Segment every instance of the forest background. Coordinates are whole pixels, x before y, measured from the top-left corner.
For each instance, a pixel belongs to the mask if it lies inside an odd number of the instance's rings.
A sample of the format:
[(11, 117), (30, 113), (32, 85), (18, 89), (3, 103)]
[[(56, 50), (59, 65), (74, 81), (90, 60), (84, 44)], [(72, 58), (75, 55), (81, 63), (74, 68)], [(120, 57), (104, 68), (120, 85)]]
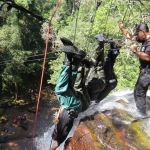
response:
[[(125, 38), (119, 29), (118, 24), (121, 20), (123, 22), (125, 27), (129, 32), (133, 33), (136, 25), (143, 22), (150, 24), (150, 4), (149, 0), (102, 0), (100, 6), (96, 5), (101, 1), (97, 0), (62, 0), (50, 27), (51, 30), (50, 35), (47, 55), (44, 75), (43, 86), (51, 85), (51, 84), (55, 85), (64, 58), (64, 54), (61, 51), (62, 44), (60, 40), (60, 35), (68, 38), (80, 49), (84, 50), (92, 55), (92, 52), (97, 43), (94, 36), (100, 32), (104, 34), (106, 38), (111, 38), (122, 46), (120, 54), (117, 58), (114, 68), (118, 79), (118, 84), (115, 91), (127, 88), (133, 89), (139, 73), (139, 64), (138, 59), (129, 49), (132, 42)], [(0, 0), (0, 77), (0, 96), (12, 96), (16, 99), (20, 96), (25, 96), (29, 89), (34, 86), (39, 87), (40, 83), (46, 40), (48, 22), (51, 17), (58, 2), (57, 0), (28, 0), (24, 1), (20, 0), (15, 0), (16, 4), (23, 7), (44, 18), (46, 18), (46, 21), (42, 21), (25, 12), (12, 8), (9, 10), (8, 4), (4, 4), (6, 0)], [(109, 44), (105, 44), (105, 55), (109, 49)]]

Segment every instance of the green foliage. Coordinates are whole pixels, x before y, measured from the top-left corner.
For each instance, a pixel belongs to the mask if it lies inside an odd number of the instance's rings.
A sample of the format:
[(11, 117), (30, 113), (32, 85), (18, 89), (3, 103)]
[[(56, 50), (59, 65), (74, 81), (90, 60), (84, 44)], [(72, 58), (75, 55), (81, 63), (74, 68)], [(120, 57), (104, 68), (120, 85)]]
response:
[[(123, 35), (118, 28), (118, 22), (122, 21), (127, 29), (133, 34), (135, 25), (135, 24), (141, 22), (147, 22), (149, 25), (150, 19), (145, 15), (149, 16), (148, 9), (149, 11), (150, 1), (142, 1), (143, 5), (141, 5), (139, 1), (132, 1), (126, 0), (122, 1), (118, 0), (114, 1), (103, 0), (96, 12), (96, 0), (76, 0), (73, 6), (73, 0), (63, 0), (53, 19), (51, 26), (58, 37), (63, 36), (68, 38), (80, 49), (84, 50), (90, 54), (91, 54), (96, 44), (94, 37), (98, 32), (103, 32), (107, 38), (111, 37), (122, 45), (122, 50), (120, 50), (120, 54), (117, 59), (115, 65), (115, 71), (118, 77), (118, 85), (115, 90), (121, 89), (127, 87), (133, 89), (139, 72), (139, 65), (138, 60), (133, 54), (129, 52), (129, 47), (132, 43), (127, 42)], [(30, 15), (24, 12), (12, 8), (9, 12), (5, 12), (5, 10), (8, 5), (4, 5), (4, 8), (0, 12), (0, 54), (0, 89), (5, 89), (9, 90), (11, 86), (16, 81), (20, 88), (23, 88), (27, 87), (27, 82), (32, 82), (36, 81), (39, 82), (41, 74), (43, 53), (45, 46), (45, 41), (41, 37), (40, 32), (41, 28), (44, 23), (34, 18)], [(24, 1), (20, 0), (16, 0), (15, 3), (35, 13), (48, 19), (50, 19), (58, 1), (50, 0), (49, 1), (45, 0), (28, 0)], [(57, 55), (58, 59), (47, 61), (46, 64), (45, 74), (50, 76), (48, 82), (55, 84), (57, 80), (61, 67), (65, 55), (59, 52)], [(49, 40), (49, 51), (55, 51), (61, 47), (60, 40), (55, 38)], [(104, 50), (108, 49), (107, 43)], [(55, 46), (51, 43), (55, 43)], [(2, 4), (1, 0), (0, 4)]]
[(57, 79), (61, 70), (61, 67), (63, 64), (64, 57), (64, 53), (58, 53), (57, 56), (58, 58), (55, 60), (49, 62), (51, 72), (50, 76), (50, 80), (48, 80), (48, 83), (51, 83), (55, 85), (57, 81)]
[[(122, 45), (122, 49), (120, 50), (120, 54), (117, 59), (115, 65), (115, 72), (118, 78), (118, 84), (115, 90), (123, 89), (124, 88), (128, 88), (133, 89), (137, 79), (139, 72), (139, 62), (137, 58), (129, 51), (129, 46), (133, 43), (129, 42), (125, 45), (124, 41), (125, 39), (123, 35), (120, 31), (118, 25), (118, 21), (122, 21), (127, 29), (132, 33), (134, 32), (135, 23), (144, 22), (145, 18), (140, 13), (147, 13), (147, 11), (144, 7), (150, 6), (150, 2), (143, 2), (144, 6), (142, 8), (140, 2), (130, 2), (130, 4), (128, 0), (121, 2), (118, 0), (114, 3), (113, 1), (103, 0), (96, 13), (94, 12), (95, 8), (95, 3), (91, 0), (87, 1), (83, 1), (80, 6), (75, 12), (74, 15), (70, 15), (59, 20), (56, 19), (54, 25), (55, 30), (57, 30), (59, 36), (64, 36), (68, 38), (75, 43), (79, 49), (82, 49), (90, 53), (92, 53), (95, 44), (94, 35), (100, 32), (103, 32), (107, 38), (111, 37)], [(57, 60), (56, 64), (62, 64), (61, 60)], [(61, 11), (66, 11), (62, 6)], [(92, 24), (91, 18), (95, 20)], [(56, 66), (54, 61), (53, 65)], [(105, 49), (107, 50), (107, 44)], [(58, 15), (63, 15), (62, 13)]]
[[(0, 57), (0, 63), (1, 67), (0, 76), (0, 88), (4, 91), (2, 92), (6, 91), (10, 93), (13, 91), (13, 93), (18, 87), (19, 91), (19, 92), (23, 91), (28, 88), (29, 84), (34, 84), (35, 82), (38, 83), (41, 75), (42, 61), (37, 61), (38, 59), (42, 57), (43, 51), (45, 44), (41, 37), (40, 32), (40, 30), (42, 23), (37, 20), (30, 15), (24, 12), (16, 10), (15, 8), (12, 8), (9, 12), (5, 13), (5, 8), (9, 5), (4, 5), (4, 8), (2, 9), (3, 13), (3, 22), (1, 23), (0, 38), (0, 48), (1, 56), (5, 56), (4, 57)], [(36, 14), (40, 15), (39, 10), (34, 1), (30, 0), (26, 1), (22, 1), (18, 0), (19, 1), (15, 1), (18, 5), (22, 6)], [(16, 89), (14, 87), (15, 84), (16, 88)]]
[(117, 76), (118, 82), (118, 84), (115, 90), (119, 90), (121, 89), (128, 88), (133, 89), (135, 85), (137, 78), (139, 74), (139, 62), (136, 56), (130, 52), (129, 52), (130, 54), (128, 58), (127, 57), (127, 53), (125, 49), (121, 49), (123, 50), (120, 50), (120, 55), (117, 57), (116, 62), (114, 68), (115, 68), (115, 72)]

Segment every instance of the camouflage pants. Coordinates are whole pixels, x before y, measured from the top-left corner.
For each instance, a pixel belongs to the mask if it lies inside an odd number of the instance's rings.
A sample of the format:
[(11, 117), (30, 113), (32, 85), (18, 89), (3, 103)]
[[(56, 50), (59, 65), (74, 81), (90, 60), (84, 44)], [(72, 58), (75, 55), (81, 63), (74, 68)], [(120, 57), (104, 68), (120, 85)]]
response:
[(85, 84), (86, 77), (89, 70), (90, 69), (83, 67), (85, 66), (80, 66), (78, 70), (76, 81), (75, 80), (74, 88), (76, 92), (82, 103), (82, 111), (86, 110), (89, 106), (90, 105), (90, 101), (91, 101), (89, 96), (87, 88)]

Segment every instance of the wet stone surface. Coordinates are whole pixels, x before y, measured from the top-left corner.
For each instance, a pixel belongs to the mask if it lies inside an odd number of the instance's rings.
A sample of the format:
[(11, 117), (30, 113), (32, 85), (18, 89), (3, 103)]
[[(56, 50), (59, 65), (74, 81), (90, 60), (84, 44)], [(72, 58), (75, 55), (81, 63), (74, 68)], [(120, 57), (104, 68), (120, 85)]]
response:
[(53, 125), (53, 119), (55, 114), (59, 108), (59, 104), (54, 95), (48, 95), (46, 96), (43, 92), (42, 94), (38, 110), (37, 122), (35, 126), (36, 109), (37, 101), (33, 101), (26, 104), (22, 106), (10, 106), (5, 109), (5, 111), (1, 110), (0, 111), (3, 112), (3, 119), (1, 119), (0, 126), (0, 150), (30, 150), (31, 148), (36, 150), (36, 147), (32, 141), (34, 139), (32, 134), (35, 128), (35, 132), (34, 137), (42, 136), (48, 129), (50, 127)]
[[(57, 150), (64, 150), (62, 149), (71, 150), (107, 150), (150, 150), (150, 146), (149, 142), (150, 136), (150, 119), (140, 119), (134, 122), (134, 120), (141, 116), (137, 111), (132, 93), (122, 95), (122, 93), (118, 93), (121, 95), (112, 95), (98, 104), (92, 106), (84, 112), (80, 113), (77, 119), (75, 120), (73, 130), (69, 133), (70, 137), (64, 149), (64, 145), (60, 146)], [(2, 150), (30, 150), (32, 145), (32, 138), (31, 134), (33, 130), (34, 124), (36, 103), (32, 103), (21, 107), (16, 108), (12, 107), (8, 107), (5, 113), (6, 115), (3, 119), (3, 124), (1, 121), (0, 128), (0, 132), (1, 134), (0, 139), (0, 143), (2, 143)], [(51, 98), (47, 97), (46, 98), (44, 94), (40, 102), (37, 121), (36, 127), (36, 131), (34, 141), (33, 150), (49, 150), (52, 141), (50, 136), (50, 132), (53, 128), (49, 128), (53, 125), (52, 119), (53, 120), (55, 114), (59, 107), (58, 102), (55, 97)], [(14, 116), (26, 116), (27, 118), (28, 129), (26, 130), (21, 126), (18, 127), (14, 122)], [(150, 98), (149, 97), (147, 103), (148, 108), (148, 112), (150, 116), (149, 103)]]
[[(92, 108), (92, 109), (87, 110), (87, 114), (91, 114), (90, 113), (91, 110), (95, 110), (94, 114), (85, 116), (84, 118), (80, 120), (79, 124), (76, 129), (72, 138), (69, 139), (66, 145), (65, 150), (76, 150), (80, 149), (84, 150), (88, 149), (95, 150), (143, 150), (150, 150), (150, 141), (149, 143), (150, 136), (150, 132), (149, 128), (150, 122), (150, 111), (148, 108), (147, 112), (149, 116), (148, 118), (144, 119), (139, 119), (137, 118), (142, 118), (145, 116), (141, 116), (138, 112), (134, 101), (133, 95), (128, 94), (114, 97), (116, 96), (111, 96), (107, 99), (103, 101), (103, 102)], [(147, 105), (149, 109), (149, 100), (147, 100)], [(138, 121), (133, 121), (136, 120)]]

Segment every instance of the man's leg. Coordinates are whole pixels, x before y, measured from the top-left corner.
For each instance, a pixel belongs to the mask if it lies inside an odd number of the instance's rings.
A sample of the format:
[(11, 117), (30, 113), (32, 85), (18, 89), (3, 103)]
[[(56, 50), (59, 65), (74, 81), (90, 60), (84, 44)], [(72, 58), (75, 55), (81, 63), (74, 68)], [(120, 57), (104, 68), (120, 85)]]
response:
[[(69, 115), (71, 115), (71, 117), (76, 117), (79, 112), (81, 111), (81, 107), (82, 105), (79, 99), (77, 99), (74, 92), (73, 87), (77, 74), (77, 70), (72, 70), (72, 66), (71, 65), (73, 63), (68, 63), (68, 60), (65, 57), (64, 63), (65, 65), (62, 66), (62, 69), (58, 78), (58, 80), (56, 84), (55, 91), (55, 93), (60, 104), (64, 109), (68, 111)], [(73, 114), (72, 110), (73, 110), (75, 111), (73, 115), (72, 112)], [(68, 65), (66, 64), (70, 64)]]
[(103, 90), (106, 84), (105, 81), (105, 76), (103, 67), (104, 59), (104, 47), (103, 34), (98, 34), (100, 38), (100, 40), (103, 39), (101, 40), (103, 41), (99, 41), (97, 46), (94, 51), (94, 55), (93, 57), (96, 61), (96, 65), (94, 67), (90, 68), (89, 74), (88, 74), (86, 83), (89, 95), (91, 100), (95, 100), (97, 96), (97, 94)]
[(56, 149), (66, 138), (72, 127), (74, 118), (76, 118), (81, 110), (82, 109), (82, 105), (80, 99), (76, 97), (75, 93), (73, 89), (74, 83), (76, 79), (77, 73), (77, 72), (79, 65), (85, 56), (87, 54), (83, 51), (78, 50), (73, 44), (72, 42), (67, 39), (63, 37), (61, 39), (62, 43), (63, 41), (64, 46), (62, 47), (62, 51), (65, 52), (66, 56), (64, 62), (64, 66), (63, 64), (62, 69), (58, 78), (55, 89), (55, 93), (60, 104), (64, 109), (63, 110), (59, 117), (56, 129), (57, 135), (58, 136), (52, 136), (56, 138), (56, 143), (51, 147), (53, 148), (52, 150)]
[[(148, 87), (150, 83), (150, 77), (149, 73), (147, 73), (147, 69), (143, 71), (141, 71), (136, 84), (134, 90), (134, 96), (136, 105), (139, 111), (142, 115), (146, 115), (146, 94)], [(148, 69), (149, 71), (148, 72), (150, 72), (150, 70)]]
[(88, 91), (85, 85), (86, 75), (87, 75), (86, 72), (88, 72), (89, 69), (84, 66), (80, 66), (78, 70), (77, 77), (75, 83), (74, 88), (77, 94), (77, 95), (80, 99), (82, 103), (82, 111), (85, 111), (89, 106), (90, 105), (90, 101), (91, 101), (89, 96)]
[(119, 50), (110, 49), (108, 52), (107, 57), (106, 55), (106, 60), (103, 67), (105, 72), (106, 85), (104, 89), (99, 93), (97, 98), (97, 102), (99, 102), (107, 96), (117, 85), (117, 80), (116, 76), (114, 72), (114, 68), (113, 67), (116, 59), (119, 54)]

